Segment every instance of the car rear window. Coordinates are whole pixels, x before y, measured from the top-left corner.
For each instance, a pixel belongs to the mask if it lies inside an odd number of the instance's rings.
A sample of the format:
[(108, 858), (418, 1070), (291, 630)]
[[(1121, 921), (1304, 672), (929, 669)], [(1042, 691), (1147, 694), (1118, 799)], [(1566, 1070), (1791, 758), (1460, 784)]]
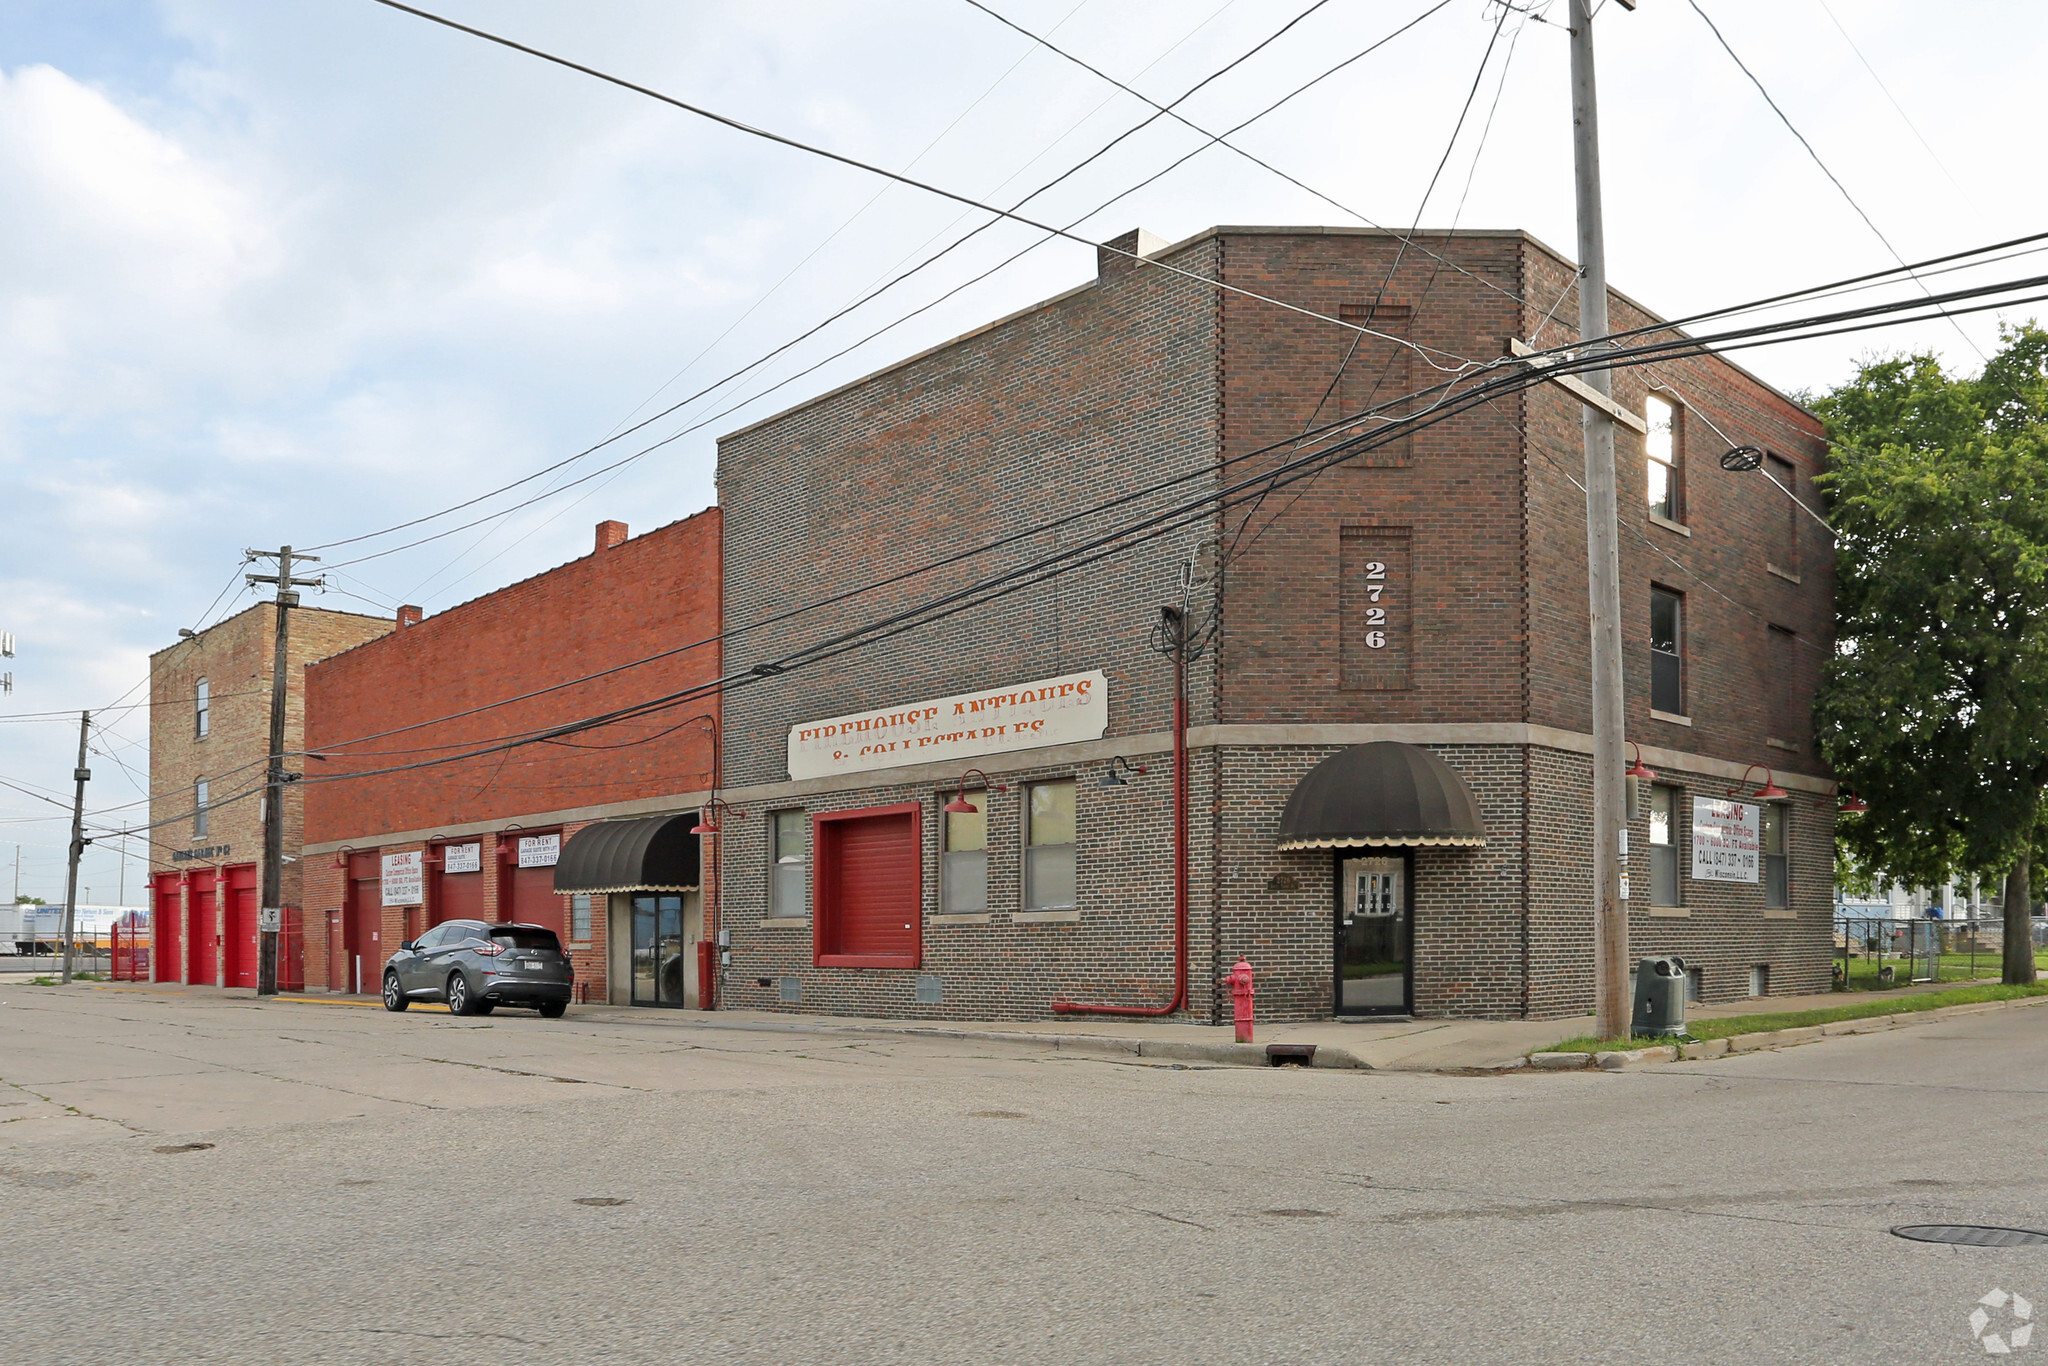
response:
[(544, 950), (560, 953), (560, 942), (553, 931), (542, 928), (522, 928), (494, 927), (490, 932), (491, 938), (517, 950)]

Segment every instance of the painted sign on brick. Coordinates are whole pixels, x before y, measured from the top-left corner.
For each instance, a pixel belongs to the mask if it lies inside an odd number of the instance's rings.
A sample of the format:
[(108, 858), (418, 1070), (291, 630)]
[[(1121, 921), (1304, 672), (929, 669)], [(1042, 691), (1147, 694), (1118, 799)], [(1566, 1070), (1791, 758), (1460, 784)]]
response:
[(929, 762), (950, 762), (1016, 750), (1100, 739), (1107, 727), (1107, 682), (1101, 669), (1037, 681), (806, 722), (791, 728), (788, 739), (788, 768), (793, 780)]
[(1692, 875), (1693, 879), (1757, 883), (1759, 879), (1760, 831), (1760, 808), (1753, 804), (1721, 800), (1695, 799), (1692, 804)]
[(381, 900), (384, 907), (423, 905), (424, 900), (424, 861), (421, 851), (384, 854), (381, 860)]

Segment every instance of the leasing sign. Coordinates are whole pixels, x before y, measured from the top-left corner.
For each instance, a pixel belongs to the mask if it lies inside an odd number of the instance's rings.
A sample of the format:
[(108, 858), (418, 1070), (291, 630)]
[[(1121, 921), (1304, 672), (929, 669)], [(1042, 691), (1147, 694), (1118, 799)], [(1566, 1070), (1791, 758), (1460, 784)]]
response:
[(1760, 806), (1735, 801), (1695, 799), (1692, 805), (1692, 878), (1700, 880), (1758, 883), (1760, 856)]
[(1102, 738), (1107, 726), (1107, 683), (1102, 670), (1092, 670), (1023, 684), (832, 717), (792, 726), (788, 739), (788, 768), (794, 780), (928, 762), (949, 762), (998, 753)]

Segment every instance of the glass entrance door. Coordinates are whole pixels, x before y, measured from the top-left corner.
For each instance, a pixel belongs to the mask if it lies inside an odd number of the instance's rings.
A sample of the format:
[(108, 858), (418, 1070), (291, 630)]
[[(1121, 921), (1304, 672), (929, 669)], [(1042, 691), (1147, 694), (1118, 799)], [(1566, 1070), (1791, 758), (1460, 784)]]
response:
[(632, 1000), (635, 1005), (684, 1006), (696, 965), (690, 962), (685, 940), (684, 898), (681, 894), (666, 895), (645, 894), (632, 897)]
[(1411, 932), (1406, 859), (1399, 857), (1340, 858), (1336, 937), (1336, 1009), (1339, 1014), (1401, 1014), (1410, 1011)]

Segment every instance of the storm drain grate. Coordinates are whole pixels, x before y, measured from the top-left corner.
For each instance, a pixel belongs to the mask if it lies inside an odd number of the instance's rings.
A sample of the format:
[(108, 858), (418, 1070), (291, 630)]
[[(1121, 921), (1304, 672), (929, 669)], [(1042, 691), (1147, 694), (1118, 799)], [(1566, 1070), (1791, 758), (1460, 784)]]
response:
[(1992, 1226), (1934, 1224), (1895, 1226), (1890, 1231), (1895, 1235), (1909, 1240), (1977, 1247), (2010, 1247), (2048, 1244), (2048, 1232)]

